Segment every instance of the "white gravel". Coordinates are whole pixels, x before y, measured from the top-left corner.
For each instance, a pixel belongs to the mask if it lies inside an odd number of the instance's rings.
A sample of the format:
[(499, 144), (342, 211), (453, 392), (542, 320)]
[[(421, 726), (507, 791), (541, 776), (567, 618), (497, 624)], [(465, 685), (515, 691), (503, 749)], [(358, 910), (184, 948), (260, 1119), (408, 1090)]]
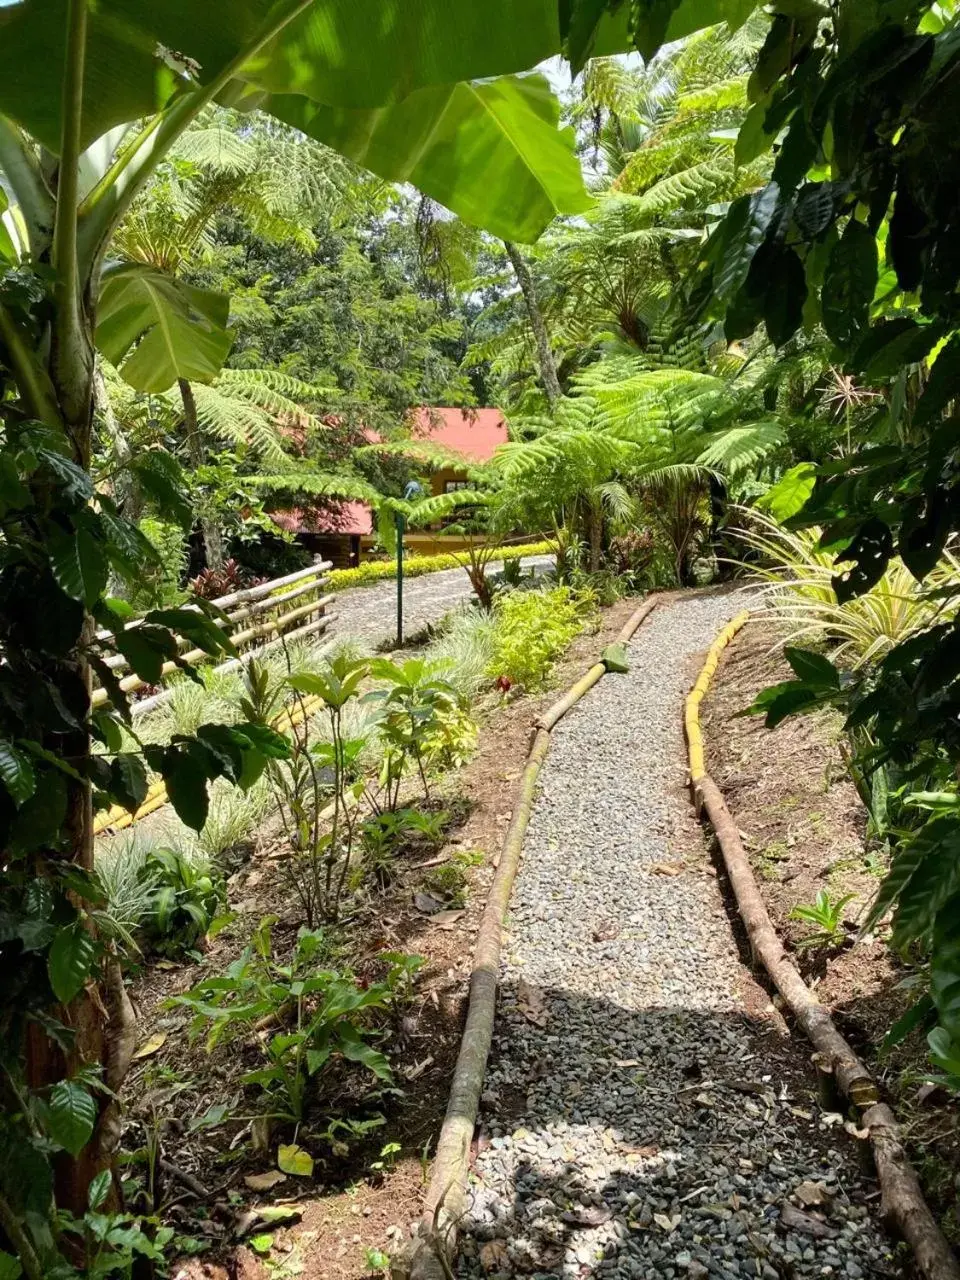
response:
[[(785, 1280), (809, 1276), (860, 1277), (898, 1274), (877, 1223), (875, 1188), (862, 1182), (838, 1117), (822, 1117), (811, 1090), (806, 1047), (783, 1041), (781, 1024), (742, 966), (702, 836), (692, 818), (686, 793), (681, 708), (701, 652), (743, 602), (741, 596), (701, 594), (658, 609), (632, 641), (630, 674), (606, 677), (558, 727), (545, 766), (505, 937), (501, 1008), (483, 1102), (482, 1133), (460, 1263), (461, 1275), (661, 1277)], [(783, 1229), (783, 1202), (802, 1207), (796, 1188), (813, 1182), (825, 1235)], [(747, 1016), (742, 997), (750, 989), (755, 1016)]]

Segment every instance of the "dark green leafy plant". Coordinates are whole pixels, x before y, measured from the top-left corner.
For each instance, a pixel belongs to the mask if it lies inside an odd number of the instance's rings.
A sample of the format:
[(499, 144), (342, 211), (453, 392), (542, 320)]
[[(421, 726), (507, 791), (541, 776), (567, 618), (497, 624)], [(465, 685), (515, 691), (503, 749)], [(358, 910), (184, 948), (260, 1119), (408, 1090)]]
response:
[(244, 1075), (243, 1083), (259, 1086), (265, 1092), (270, 1113), (298, 1123), (304, 1119), (310, 1087), (338, 1060), (358, 1064), (380, 1081), (391, 1081), (389, 1061), (377, 1044), (382, 1037), (375, 1020), (389, 1012), (400, 988), (420, 963), (417, 957), (386, 958), (387, 974), (382, 982), (362, 983), (347, 973), (320, 968), (330, 945), (321, 930), (300, 929), (289, 963), (281, 963), (273, 952), (272, 929), (276, 916), (262, 919), (249, 945), (222, 977), (206, 979), (172, 1002), (194, 1010), (193, 1036), (205, 1030), (207, 1046), (211, 1049), (221, 1040), (248, 1030), (267, 1017), (281, 1027), (262, 1042), (266, 1065)]
[(157, 849), (152, 851), (144, 862), (143, 875), (154, 888), (144, 927), (153, 949), (162, 954), (175, 954), (196, 947), (209, 930), (225, 901), (225, 884), (217, 869), (201, 860), (193, 860), (173, 849)]

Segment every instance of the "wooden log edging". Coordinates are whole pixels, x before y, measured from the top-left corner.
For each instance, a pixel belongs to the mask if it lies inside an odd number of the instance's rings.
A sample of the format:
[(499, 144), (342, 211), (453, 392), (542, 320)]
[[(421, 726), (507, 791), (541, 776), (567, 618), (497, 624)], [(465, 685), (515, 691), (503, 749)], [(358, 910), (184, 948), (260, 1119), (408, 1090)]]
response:
[(755, 961), (762, 963), (781, 996), (825, 1063), (858, 1117), (858, 1127), (868, 1133), (881, 1194), (881, 1210), (889, 1228), (899, 1234), (912, 1249), (919, 1270), (926, 1280), (960, 1280), (960, 1265), (927, 1205), (918, 1179), (905, 1150), (894, 1113), (887, 1104), (879, 1100), (878, 1089), (869, 1072), (802, 977), (785, 950), (768, 913), (736, 823), (717, 784), (706, 771), (699, 708), (726, 647), (748, 619), (749, 613), (739, 615), (719, 633), (685, 705), (691, 788), (698, 811), (704, 810), (713, 828)]
[[(532, 811), (539, 774), (550, 745), (551, 732), (558, 722), (607, 672), (604, 663), (598, 662), (534, 723), (531, 744), (520, 781), (511, 819), (477, 932), (469, 989), (466, 1022), (422, 1212), (407, 1254), (392, 1261), (391, 1274), (396, 1280), (450, 1280), (460, 1223), (468, 1207), (468, 1180), (470, 1152), (495, 1021), (503, 924), (519, 866), (525, 834)], [(627, 643), (659, 602), (652, 596), (636, 609), (617, 637), (618, 643)]]

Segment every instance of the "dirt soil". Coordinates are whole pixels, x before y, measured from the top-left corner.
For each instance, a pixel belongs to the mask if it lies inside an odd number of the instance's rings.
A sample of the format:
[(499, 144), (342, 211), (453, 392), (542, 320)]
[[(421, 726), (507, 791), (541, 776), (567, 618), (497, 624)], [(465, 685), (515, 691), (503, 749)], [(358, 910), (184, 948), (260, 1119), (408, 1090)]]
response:
[[(290, 1132), (273, 1132), (259, 1155), (240, 1076), (260, 1063), (257, 1046), (236, 1041), (207, 1052), (202, 1038), (188, 1042), (189, 1012), (166, 1003), (204, 978), (222, 973), (241, 953), (255, 924), (266, 914), (276, 914), (275, 950), (290, 946), (303, 920), (279, 872), (276, 841), (267, 840), (227, 883), (235, 921), (217, 936), (196, 964), (159, 960), (143, 969), (130, 991), (139, 1019), (139, 1053), (125, 1083), (126, 1123), (122, 1146), (131, 1165), (145, 1167), (148, 1149), (160, 1150), (154, 1201), (181, 1236), (185, 1254), (169, 1273), (180, 1280), (263, 1280), (297, 1276), (307, 1280), (357, 1280), (373, 1270), (369, 1249), (395, 1255), (421, 1211), (426, 1172), (444, 1112), (463, 1021), (475, 933), (527, 753), (533, 720), (590, 665), (623, 625), (639, 602), (627, 599), (602, 612), (598, 630), (581, 635), (552, 673), (549, 690), (511, 700), (492, 697), (481, 711), (478, 753), (462, 770), (443, 779), (437, 801), (455, 815), (443, 850), (407, 853), (396, 881), (385, 893), (361, 898), (335, 940), (358, 975), (377, 977), (379, 951), (400, 950), (424, 957), (414, 1003), (386, 1045), (399, 1088), (357, 1098), (355, 1082), (343, 1081), (324, 1117), (383, 1114), (387, 1122), (335, 1153), (318, 1128), (302, 1127), (296, 1138), (317, 1158), (313, 1178), (286, 1177), (267, 1191), (253, 1192), (244, 1179), (275, 1170), (276, 1143), (293, 1140)], [(413, 899), (432, 869), (458, 852), (471, 854), (465, 905), (436, 919), (418, 910)], [(275, 1227), (256, 1218), (259, 1207), (288, 1208), (291, 1225)], [(208, 1128), (198, 1124), (210, 1107), (220, 1105), (236, 1117)], [(396, 1143), (400, 1150), (381, 1160), (383, 1146)]]
[[(785, 637), (768, 624), (749, 623), (725, 653), (702, 712), (708, 770), (723, 791), (749, 853), (772, 920), (806, 978), (885, 1089), (903, 1127), (932, 1208), (955, 1247), (960, 1244), (960, 1106), (928, 1082), (924, 1039), (917, 1033), (887, 1057), (880, 1054), (881, 1041), (892, 1025), (916, 996), (900, 984), (908, 974), (886, 944), (886, 927), (858, 939), (858, 926), (887, 869), (886, 855), (868, 838), (866, 814), (841, 757), (842, 720), (832, 711), (788, 718), (772, 731), (765, 728), (762, 717), (738, 717), (760, 690), (794, 675), (781, 655)], [(795, 906), (813, 903), (821, 890), (835, 900), (851, 895), (843, 911), (845, 940), (831, 949), (803, 947), (812, 927), (790, 916)]]

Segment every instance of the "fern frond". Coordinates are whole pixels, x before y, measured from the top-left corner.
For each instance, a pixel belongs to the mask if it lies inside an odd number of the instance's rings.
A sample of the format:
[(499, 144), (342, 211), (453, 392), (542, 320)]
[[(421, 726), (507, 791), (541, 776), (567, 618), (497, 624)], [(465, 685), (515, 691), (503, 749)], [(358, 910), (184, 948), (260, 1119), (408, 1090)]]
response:
[(731, 427), (712, 439), (696, 460), (698, 464), (733, 475), (749, 469), (786, 443), (786, 433), (781, 424), (772, 420)]

